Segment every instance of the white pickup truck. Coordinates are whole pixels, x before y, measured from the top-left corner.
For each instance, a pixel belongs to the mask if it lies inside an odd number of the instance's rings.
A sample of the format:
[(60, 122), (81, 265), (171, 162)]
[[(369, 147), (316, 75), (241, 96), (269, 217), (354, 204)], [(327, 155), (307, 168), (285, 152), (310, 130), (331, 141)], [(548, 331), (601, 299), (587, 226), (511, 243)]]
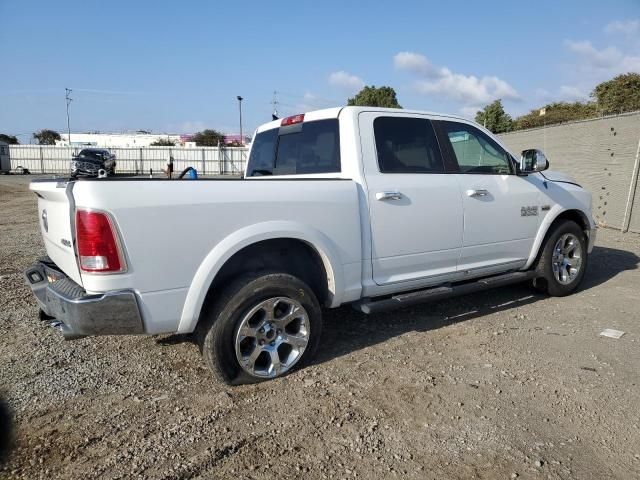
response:
[(67, 338), (107, 334), (196, 333), (205, 361), (222, 381), (235, 384), (278, 377), (309, 361), (318, 347), (322, 328), (322, 308), (351, 304), (365, 314), (517, 282), (532, 281), (535, 288), (560, 297), (574, 291), (582, 280), (597, 231), (591, 213), (591, 194), (565, 176), (544, 171), (549, 164), (540, 150), (525, 150), (518, 161), (495, 136), (475, 123), (454, 116), (395, 109), (344, 107), (311, 112), (267, 123), (256, 130), (243, 179), (178, 180), (112, 177), (34, 181), (30, 187), (37, 195), (41, 228), (48, 255), (24, 272), (41, 308), (41, 318), (52, 321)]

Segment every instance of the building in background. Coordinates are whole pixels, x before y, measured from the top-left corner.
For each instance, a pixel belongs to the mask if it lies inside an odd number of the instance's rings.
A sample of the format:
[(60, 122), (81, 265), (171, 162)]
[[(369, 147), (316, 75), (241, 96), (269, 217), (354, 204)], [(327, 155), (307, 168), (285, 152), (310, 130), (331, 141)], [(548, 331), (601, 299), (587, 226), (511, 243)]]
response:
[[(71, 146), (77, 146), (116, 147), (147, 147), (159, 140), (169, 140), (174, 142), (178, 146), (182, 146), (181, 135), (177, 134), (154, 134), (143, 131), (138, 132), (110, 133), (71, 133)], [(68, 133), (61, 133), (61, 140), (56, 142), (59, 145), (69, 146)]]
[[(145, 131), (139, 131), (135, 132), (111, 133), (71, 133), (71, 146), (77, 147), (90, 146), (109, 148), (132, 148), (147, 147), (160, 140), (168, 140), (173, 142), (178, 147), (196, 147), (195, 143), (191, 141), (192, 135), (188, 134), (155, 134)], [(244, 136), (244, 143), (240, 141), (240, 135), (224, 135), (224, 141), (225, 145), (238, 145), (242, 143), (246, 146), (250, 143), (250, 136)], [(57, 145), (65, 146), (69, 145), (67, 133), (60, 133), (62, 139), (56, 142)]]

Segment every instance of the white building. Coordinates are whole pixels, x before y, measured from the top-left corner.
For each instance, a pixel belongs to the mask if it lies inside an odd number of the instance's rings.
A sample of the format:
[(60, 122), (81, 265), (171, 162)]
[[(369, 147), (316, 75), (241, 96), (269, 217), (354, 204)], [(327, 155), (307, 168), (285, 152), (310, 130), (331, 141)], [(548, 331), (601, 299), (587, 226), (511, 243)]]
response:
[[(132, 132), (128, 133), (71, 133), (71, 146), (78, 146), (115, 147), (146, 147), (159, 140), (169, 140), (174, 142), (176, 146), (183, 146), (185, 139), (185, 135), (173, 134), (155, 134), (140, 132)], [(68, 133), (61, 133), (61, 140), (56, 142), (56, 144), (65, 146), (69, 145), (68, 137)]]

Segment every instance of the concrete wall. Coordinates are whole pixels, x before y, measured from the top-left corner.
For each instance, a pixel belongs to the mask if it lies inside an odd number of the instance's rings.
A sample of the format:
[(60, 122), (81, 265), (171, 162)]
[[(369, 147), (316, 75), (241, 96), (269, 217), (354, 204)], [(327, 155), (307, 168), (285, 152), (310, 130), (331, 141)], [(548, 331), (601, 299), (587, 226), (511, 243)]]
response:
[(600, 225), (623, 229), (627, 210), (626, 221), (631, 231), (640, 232), (640, 188), (637, 188), (637, 170), (634, 170), (640, 139), (640, 111), (635, 113), (601, 118), (515, 132), (500, 135), (501, 139), (518, 159), (521, 151), (528, 148), (538, 148), (543, 150), (550, 161), (550, 168), (570, 174), (583, 186), (592, 192), (594, 218)]

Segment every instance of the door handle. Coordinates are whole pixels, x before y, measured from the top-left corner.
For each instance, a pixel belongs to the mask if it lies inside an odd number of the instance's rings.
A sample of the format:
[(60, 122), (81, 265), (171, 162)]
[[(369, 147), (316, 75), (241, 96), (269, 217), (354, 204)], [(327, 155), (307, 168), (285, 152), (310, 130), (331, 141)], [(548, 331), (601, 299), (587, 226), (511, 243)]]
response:
[(402, 198), (402, 194), (400, 192), (396, 191), (383, 191), (385, 192), (380, 192), (376, 193), (376, 199), (379, 200), (399, 200)]
[(485, 189), (471, 189), (466, 191), (467, 196), (472, 197), (480, 197), (487, 196), (489, 195), (489, 191)]

